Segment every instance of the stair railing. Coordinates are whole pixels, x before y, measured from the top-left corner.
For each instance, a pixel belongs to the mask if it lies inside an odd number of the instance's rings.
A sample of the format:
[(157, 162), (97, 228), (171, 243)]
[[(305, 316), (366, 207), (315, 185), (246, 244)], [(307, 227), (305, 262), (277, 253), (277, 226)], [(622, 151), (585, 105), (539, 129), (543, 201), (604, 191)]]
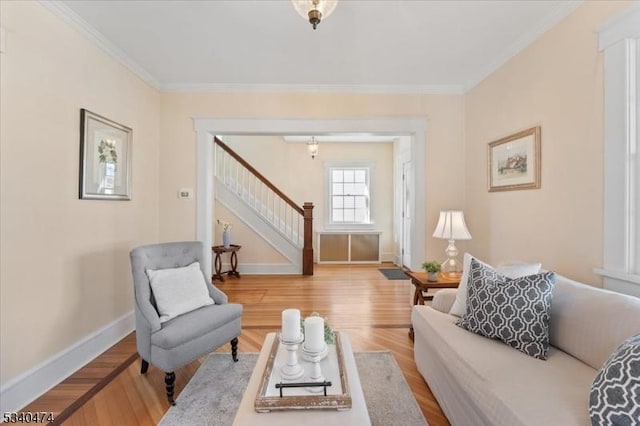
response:
[(302, 250), (302, 257), (303, 275), (313, 275), (312, 220), (313, 203), (306, 202), (300, 207), (238, 154), (217, 137), (215, 137), (215, 175), (219, 180), (259, 214), (293, 244)]

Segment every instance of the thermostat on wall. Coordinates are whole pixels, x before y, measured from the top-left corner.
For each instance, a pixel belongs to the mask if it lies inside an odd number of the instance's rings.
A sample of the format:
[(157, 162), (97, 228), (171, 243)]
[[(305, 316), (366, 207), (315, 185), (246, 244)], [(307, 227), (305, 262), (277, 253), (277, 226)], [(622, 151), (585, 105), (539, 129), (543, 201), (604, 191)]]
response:
[(193, 189), (191, 188), (180, 188), (178, 192), (178, 198), (183, 199), (192, 199), (193, 197)]

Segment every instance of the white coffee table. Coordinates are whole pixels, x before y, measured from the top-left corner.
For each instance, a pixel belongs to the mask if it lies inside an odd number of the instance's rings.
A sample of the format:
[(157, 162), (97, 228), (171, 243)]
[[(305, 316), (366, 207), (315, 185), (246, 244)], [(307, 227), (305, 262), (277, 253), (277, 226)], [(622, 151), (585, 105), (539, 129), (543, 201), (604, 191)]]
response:
[(274, 411), (266, 413), (257, 413), (254, 408), (254, 403), (275, 337), (276, 333), (267, 334), (256, 364), (234, 420), (233, 426), (263, 426), (302, 425), (309, 426), (348, 425), (359, 425), (366, 426), (371, 424), (368, 413), (349, 339), (346, 333), (341, 332), (340, 336), (344, 358), (344, 363), (348, 379), (352, 400), (352, 408), (344, 411), (330, 410), (306, 410)]

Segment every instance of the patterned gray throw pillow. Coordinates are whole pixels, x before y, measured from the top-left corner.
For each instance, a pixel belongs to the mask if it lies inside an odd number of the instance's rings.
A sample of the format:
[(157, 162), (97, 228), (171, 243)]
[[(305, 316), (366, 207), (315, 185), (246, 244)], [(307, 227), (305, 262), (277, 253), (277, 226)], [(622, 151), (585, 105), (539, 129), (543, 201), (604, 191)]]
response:
[(592, 425), (597, 426), (611, 425), (622, 426), (640, 425), (640, 333), (624, 341), (610, 357), (598, 373), (592, 385), (589, 401), (589, 412)]
[(555, 273), (549, 272), (527, 276), (515, 279), (510, 279), (498, 273), (492, 268), (473, 259), (470, 268), (470, 278), (468, 284), (467, 309), (463, 317), (456, 322), (457, 325), (467, 330), (489, 338), (498, 339), (528, 355), (543, 360), (547, 359), (549, 344), (549, 335), (548, 328), (553, 287), (555, 282)]

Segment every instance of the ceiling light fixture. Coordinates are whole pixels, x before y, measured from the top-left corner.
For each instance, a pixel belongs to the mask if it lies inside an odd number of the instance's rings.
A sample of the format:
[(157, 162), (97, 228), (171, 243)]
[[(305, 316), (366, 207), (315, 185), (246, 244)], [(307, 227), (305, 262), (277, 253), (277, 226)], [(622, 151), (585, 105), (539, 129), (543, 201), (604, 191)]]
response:
[(308, 151), (312, 158), (313, 159), (315, 159), (315, 157), (318, 153), (318, 143), (315, 138), (316, 137), (312, 137), (310, 142), (307, 143), (307, 147)]
[(337, 4), (338, 0), (292, 0), (293, 5), (297, 12), (304, 18), (309, 20), (314, 30), (323, 18), (327, 18), (334, 10)]

